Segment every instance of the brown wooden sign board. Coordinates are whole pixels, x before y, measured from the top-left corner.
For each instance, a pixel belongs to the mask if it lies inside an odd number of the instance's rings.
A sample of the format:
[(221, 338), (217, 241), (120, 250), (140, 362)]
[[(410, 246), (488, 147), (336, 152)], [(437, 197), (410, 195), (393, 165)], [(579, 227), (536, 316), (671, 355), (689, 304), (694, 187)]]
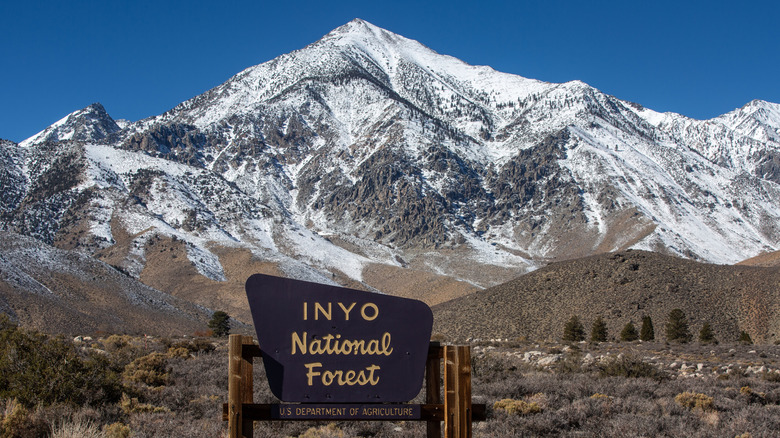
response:
[(417, 395), (422, 385), (433, 319), (431, 309), (421, 301), (271, 276), (256, 274), (247, 279), (246, 290), (271, 391), (279, 399), (288, 402), (317, 403), (380, 403), (409, 401)]

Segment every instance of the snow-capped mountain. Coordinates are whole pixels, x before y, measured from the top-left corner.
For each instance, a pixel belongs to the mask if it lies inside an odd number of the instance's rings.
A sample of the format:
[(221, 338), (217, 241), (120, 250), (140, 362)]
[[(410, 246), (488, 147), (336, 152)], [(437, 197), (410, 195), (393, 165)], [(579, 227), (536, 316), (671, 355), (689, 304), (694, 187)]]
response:
[(162, 235), (185, 243), (189, 261), (201, 275), (218, 282), (229, 280), (221, 249), (248, 250), (256, 259), (271, 262), (286, 275), (323, 282), (360, 282), (368, 288), (388, 289), (376, 271), (400, 269), (459, 279), (477, 286), (495, 285), (548, 261), (626, 248), (649, 249), (717, 263), (733, 263), (780, 246), (780, 105), (757, 100), (718, 118), (702, 121), (671, 113), (662, 114), (605, 94), (582, 82), (546, 83), (467, 64), (361, 20), (354, 20), (302, 49), (244, 70), (223, 84), (161, 115), (132, 123), (114, 121), (98, 103), (74, 113), (20, 144), (3, 143), (0, 155), (2, 227), (66, 248), (79, 247), (105, 258), (140, 279), (148, 265), (151, 238)]

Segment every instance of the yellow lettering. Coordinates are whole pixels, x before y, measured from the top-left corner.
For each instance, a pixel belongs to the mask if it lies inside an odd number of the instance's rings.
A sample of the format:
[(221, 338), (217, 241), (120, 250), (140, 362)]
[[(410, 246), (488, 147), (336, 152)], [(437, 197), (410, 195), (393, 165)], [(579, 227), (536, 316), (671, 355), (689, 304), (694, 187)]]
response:
[(382, 337), (378, 339), (364, 340), (358, 340), (342, 339), (341, 334), (328, 334), (319, 338), (308, 340), (307, 333), (305, 330), (302, 335), (297, 332), (291, 332), (291, 354), (308, 354), (315, 355), (319, 354), (334, 355), (381, 355), (390, 356), (394, 350), (392, 346), (392, 335), (388, 332), (383, 333)]
[(339, 386), (352, 386), (356, 385), (363, 386), (367, 385), (374, 386), (379, 383), (379, 376), (374, 373), (382, 368), (377, 365), (371, 365), (362, 370), (328, 370), (318, 371), (323, 365), (319, 362), (305, 364), (307, 370), (306, 376), (308, 380), (308, 386), (313, 386), (315, 382), (315, 378), (319, 376), (319, 382), (325, 386), (330, 386), (335, 383)]
[(303, 333), (303, 339), (302, 341), (297, 332), (292, 332), (292, 355), (296, 354), (296, 345), (302, 354), (307, 354), (307, 345), (306, 341), (307, 333), (305, 330)]
[(330, 321), (332, 317), (332, 303), (330, 302), (327, 303), (327, 311), (325, 311), (325, 310), (321, 304), (317, 302), (315, 302), (315, 311), (314, 309), (315, 316), (315, 320), (318, 320), (319, 314), (322, 313), (322, 314), (326, 319)]
[(349, 314), (356, 304), (355, 302), (351, 303), (351, 304), (348, 309), (340, 302), (339, 301), (339, 305), (343, 311), (345, 316), (345, 320), (348, 321), (349, 319)]
[(374, 372), (374, 371), (379, 370), (381, 366), (373, 365), (373, 364), (365, 369), (369, 370), (369, 375), (368, 380), (371, 386), (375, 386), (379, 383), (379, 379), (378, 375), (375, 379)]
[[(379, 311), (377, 306), (373, 303), (365, 303), (361, 308), (361, 315), (365, 321), (372, 321), (378, 317), (378, 315)], [(373, 309), (373, 314), (370, 318), (366, 313), (366, 309), (369, 308), (369, 307)]]
[(321, 354), (323, 353), (321, 345), (321, 340), (319, 339), (313, 339), (309, 344), (309, 350), (310, 354)]
[(368, 342), (368, 345), (365, 353), (363, 354), (375, 355), (379, 354), (378, 349), (379, 351), (379, 341), (375, 339), (373, 339)]
[(304, 321), (307, 320), (307, 313), (308, 315), (307, 308), (307, 302), (303, 302), (303, 319)]
[(391, 336), (389, 332), (385, 332), (383, 335), (382, 340), (382, 350), (381, 354), (388, 356), (392, 353), (393, 349), (390, 345), (391, 340)]
[(308, 386), (313, 386), (313, 378), (317, 376), (321, 375), (321, 373), (313, 370), (315, 367), (318, 368), (322, 367), (322, 363), (318, 362), (314, 362), (316, 363), (312, 363), (304, 364), (308, 371), (306, 375), (308, 380)]

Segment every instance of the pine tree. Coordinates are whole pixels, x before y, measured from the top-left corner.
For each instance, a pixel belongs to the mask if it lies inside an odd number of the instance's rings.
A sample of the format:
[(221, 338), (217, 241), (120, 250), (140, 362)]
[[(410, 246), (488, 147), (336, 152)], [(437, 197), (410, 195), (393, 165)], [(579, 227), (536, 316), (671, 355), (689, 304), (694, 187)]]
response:
[(217, 337), (221, 337), (226, 336), (230, 333), (230, 325), (229, 316), (226, 312), (222, 311), (215, 311), (213, 314), (211, 319), (208, 324), (208, 327), (212, 330), (213, 336)]
[(635, 341), (640, 338), (635, 327), (630, 320), (624, 327), (620, 334), (621, 341), (631, 342)]
[(585, 340), (585, 335), (584, 328), (580, 322), (578, 317), (576, 315), (571, 317), (569, 321), (565, 324), (563, 337), (563, 341), (572, 342), (579, 342)]
[(642, 319), (642, 326), (640, 331), (640, 335), (639, 340), (646, 342), (654, 340), (654, 330), (652, 320), (650, 316), (645, 315)]
[(669, 319), (666, 325), (666, 335), (667, 341), (671, 342), (688, 343), (691, 339), (691, 335), (688, 326), (687, 319), (684, 313), (681, 309), (673, 309), (669, 315)]
[(739, 342), (740, 344), (749, 345), (753, 343), (751, 338), (749, 334), (745, 331), (741, 331), (740, 333)]
[(699, 335), (699, 342), (703, 344), (718, 343), (716, 339), (709, 323), (705, 322), (700, 330)]
[(590, 339), (591, 342), (606, 342), (608, 336), (607, 327), (601, 316), (597, 317), (592, 326), (591, 334)]

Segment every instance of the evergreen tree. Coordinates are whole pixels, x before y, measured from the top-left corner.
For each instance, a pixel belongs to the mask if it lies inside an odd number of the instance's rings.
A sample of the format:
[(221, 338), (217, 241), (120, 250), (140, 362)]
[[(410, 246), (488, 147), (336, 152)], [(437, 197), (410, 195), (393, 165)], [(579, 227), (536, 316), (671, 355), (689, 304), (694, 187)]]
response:
[(703, 344), (718, 343), (716, 339), (709, 323), (705, 322), (702, 327), (699, 333), (699, 342)]
[(749, 345), (753, 343), (752, 339), (749, 334), (745, 331), (741, 331), (740, 333), (739, 342), (740, 344)]
[(584, 328), (580, 322), (578, 317), (576, 315), (571, 317), (569, 321), (565, 324), (563, 337), (563, 341), (572, 342), (577, 342), (585, 340), (585, 335)]
[(635, 341), (639, 339), (639, 335), (635, 327), (630, 320), (624, 327), (620, 333), (620, 337), (622, 341), (631, 342)]
[(642, 324), (639, 337), (640, 340), (645, 342), (654, 340), (654, 330), (652, 320), (650, 316), (645, 315), (642, 319)]
[(691, 335), (689, 331), (687, 319), (684, 313), (681, 309), (674, 309), (670, 312), (668, 321), (666, 325), (666, 335), (667, 341), (671, 342), (688, 343), (691, 339)]
[(209, 321), (208, 326), (213, 332), (213, 336), (217, 337), (221, 337), (226, 336), (230, 333), (230, 325), (229, 316), (226, 312), (222, 311), (215, 311), (212, 316), (211, 320)]
[(608, 336), (607, 327), (600, 315), (593, 323), (591, 332), (590, 341), (593, 342), (606, 342)]

